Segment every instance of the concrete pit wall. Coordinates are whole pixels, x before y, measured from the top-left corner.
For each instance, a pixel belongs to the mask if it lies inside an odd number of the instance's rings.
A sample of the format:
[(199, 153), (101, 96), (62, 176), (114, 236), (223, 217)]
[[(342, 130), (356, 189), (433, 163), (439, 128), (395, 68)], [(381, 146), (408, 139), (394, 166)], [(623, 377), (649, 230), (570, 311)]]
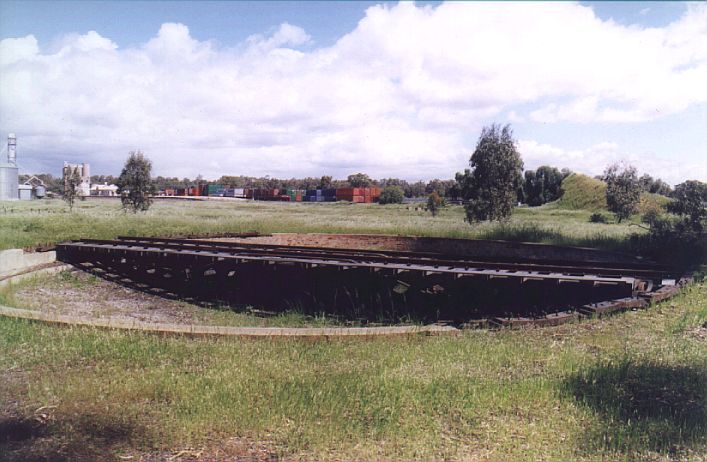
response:
[(0, 251), (0, 278), (6, 277), (26, 271), (31, 268), (56, 262), (56, 251), (40, 252), (26, 252), (21, 249), (9, 249)]

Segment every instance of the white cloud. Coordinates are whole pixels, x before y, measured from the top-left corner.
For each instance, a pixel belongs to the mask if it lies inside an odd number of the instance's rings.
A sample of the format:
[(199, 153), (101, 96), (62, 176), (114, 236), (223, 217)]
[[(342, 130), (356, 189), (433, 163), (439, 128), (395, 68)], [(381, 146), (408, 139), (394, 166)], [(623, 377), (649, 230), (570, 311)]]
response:
[(707, 159), (700, 162), (679, 162), (674, 158), (664, 158), (658, 157), (651, 153), (640, 153), (628, 152), (616, 143), (607, 141), (579, 149), (566, 149), (546, 144), (539, 143), (534, 140), (519, 140), (518, 148), (524, 160), (526, 169), (535, 169), (542, 165), (549, 165), (561, 168), (565, 167), (577, 172), (593, 176), (602, 174), (605, 168), (609, 165), (616, 162), (626, 162), (637, 167), (640, 174), (647, 173), (652, 176), (661, 178), (671, 184), (681, 183), (686, 179), (696, 179), (707, 182)]
[(8, 65), (19, 61), (31, 59), (40, 52), (35, 36), (29, 35), (23, 38), (11, 38), (0, 41), (0, 65)]
[(117, 168), (129, 149), (141, 148), (152, 158), (158, 173), (193, 176), (198, 172), (214, 179), (224, 173), (270, 174), (287, 176), (329, 173), (339, 177), (360, 169), (376, 176), (402, 176), (412, 178), (447, 177), (465, 166), (471, 148), (468, 137), (496, 118), (545, 122), (571, 121), (580, 123), (649, 121), (707, 101), (707, 5), (691, 5), (681, 19), (663, 28), (627, 27), (598, 19), (590, 8), (573, 3), (453, 3), (421, 7), (407, 2), (395, 6), (371, 6), (356, 28), (329, 47), (316, 48), (308, 33), (286, 22), (266, 35), (254, 35), (231, 49), (193, 38), (185, 24), (164, 23), (155, 37), (140, 46), (124, 49), (95, 32), (64, 37), (54, 51), (40, 50), (34, 36), (0, 41), (0, 130), (17, 132), (27, 164), (46, 170), (67, 156)]

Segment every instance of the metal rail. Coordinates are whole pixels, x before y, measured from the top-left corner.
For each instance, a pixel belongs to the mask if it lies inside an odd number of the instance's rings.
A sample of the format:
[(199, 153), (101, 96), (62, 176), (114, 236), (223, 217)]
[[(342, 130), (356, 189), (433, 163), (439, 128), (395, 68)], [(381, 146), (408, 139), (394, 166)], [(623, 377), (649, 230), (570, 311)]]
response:
[[(442, 261), (443, 260), (494, 263), (511, 263), (515, 264), (524, 263), (536, 263), (540, 260), (544, 265), (571, 266), (577, 260), (562, 260), (522, 258), (523, 257), (503, 258), (496, 257), (488, 258), (477, 256), (471, 258), (463, 255), (434, 252), (407, 251), (395, 250), (379, 250), (327, 247), (268, 244), (244, 242), (217, 241), (206, 239), (195, 239), (152, 237), (141, 237), (119, 236), (117, 240), (126, 242), (149, 243), (168, 243), (190, 245), (219, 245), (242, 249), (249, 248), (267, 249), (324, 253), (328, 255), (355, 255), (392, 256), (429, 258)], [(653, 262), (636, 259), (630, 262), (601, 262), (597, 260), (587, 260), (581, 267), (586, 268), (595, 265), (605, 269), (629, 269), (633, 272), (637, 270), (642, 270), (658, 272), (666, 272), (665, 268)], [(545, 247), (545, 244), (521, 243), (525, 246)], [(551, 245), (546, 246), (555, 249), (563, 247)]]
[(364, 252), (359, 253), (311, 251), (302, 249), (287, 250), (283, 249), (262, 248), (258, 245), (223, 245), (219, 243), (163, 242), (136, 240), (130, 241), (111, 241), (89, 240), (60, 244), (56, 247), (62, 255), (67, 254), (68, 258), (91, 259), (100, 255), (128, 256), (142, 260), (154, 262), (172, 257), (210, 263), (229, 261), (236, 263), (257, 262), (280, 265), (298, 265), (308, 268), (320, 266), (325, 267), (336, 267), (340, 269), (366, 268), (372, 271), (421, 272), (425, 275), (436, 274), (451, 274), (455, 277), (518, 278), (523, 282), (536, 280), (553, 281), (559, 283), (582, 282), (597, 285), (627, 285), (637, 292), (646, 290), (646, 281), (624, 269), (606, 268), (598, 268), (564, 267), (536, 264), (518, 264), (441, 260), (427, 258), (377, 255)]
[(145, 248), (179, 249), (201, 251), (215, 251), (241, 255), (284, 258), (293, 257), (339, 260), (350, 263), (362, 261), (378, 263), (420, 265), (440, 267), (499, 269), (517, 271), (551, 272), (571, 275), (626, 276), (639, 277), (656, 281), (665, 277), (669, 273), (656, 264), (641, 262), (628, 266), (615, 263), (604, 263), (590, 262), (579, 265), (575, 262), (526, 260), (522, 262), (494, 261), (482, 258), (470, 258), (425, 252), (413, 252), (382, 250), (370, 250), (278, 245), (269, 244), (177, 239), (120, 237), (115, 241), (85, 240), (80, 242), (93, 243), (101, 245), (109, 243)]
[(117, 269), (130, 278), (143, 274), (153, 278), (163, 271), (162, 277), (170, 277), (168, 273), (186, 271), (187, 277), (205, 278), (217, 274), (230, 277), (234, 270), (245, 269), (246, 273), (251, 271), (242, 264), (259, 265), (277, 270), (286, 267), (308, 269), (322, 267), (337, 271), (357, 270), (393, 276), (393, 281), (409, 276), (448, 281), (469, 278), (479, 281), (502, 279), (529, 287), (525, 283), (533, 281), (543, 284), (571, 284), (564, 287), (574, 293), (575, 287), (596, 290), (591, 287), (604, 286), (597, 293), (610, 294), (605, 302), (574, 305), (573, 309), (562, 308), (550, 313), (532, 317), (522, 315), (507, 317), (490, 317), (469, 322), (490, 326), (556, 325), (587, 315), (598, 316), (627, 309), (643, 307), (651, 301), (671, 296), (679, 287), (665, 286), (655, 290), (669, 273), (663, 268), (649, 262), (639, 262), (635, 264), (591, 262), (584, 264), (574, 261), (548, 261), (529, 259), (521, 262), (495, 261), (426, 252), (411, 252), (387, 250), (366, 250), (215, 241), (196, 239), (122, 237), (115, 240), (99, 240), (91, 239), (57, 244), (58, 259), (95, 268)]

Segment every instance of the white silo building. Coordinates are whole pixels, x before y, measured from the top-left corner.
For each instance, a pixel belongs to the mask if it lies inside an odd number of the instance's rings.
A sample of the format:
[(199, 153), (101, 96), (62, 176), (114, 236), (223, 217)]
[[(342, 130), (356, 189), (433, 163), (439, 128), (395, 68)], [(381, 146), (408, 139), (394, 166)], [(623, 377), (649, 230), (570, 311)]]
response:
[(7, 155), (7, 159), (0, 159), (0, 200), (14, 200), (18, 199), (18, 168), (16, 162), (16, 138), (14, 134), (8, 134)]

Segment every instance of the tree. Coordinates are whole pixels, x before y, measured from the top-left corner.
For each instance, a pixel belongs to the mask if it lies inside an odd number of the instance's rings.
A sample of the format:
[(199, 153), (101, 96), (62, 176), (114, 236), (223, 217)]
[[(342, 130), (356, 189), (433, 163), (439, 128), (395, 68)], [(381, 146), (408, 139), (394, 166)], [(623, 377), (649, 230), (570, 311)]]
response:
[(426, 183), (423, 181), (419, 181), (410, 184), (409, 183), (405, 189), (405, 196), (410, 198), (415, 197), (424, 197), (426, 189)]
[(659, 178), (655, 179), (648, 174), (644, 174), (639, 178), (639, 182), (642, 190), (646, 192), (668, 196), (672, 193), (672, 189), (669, 185)]
[(63, 198), (68, 204), (71, 212), (73, 210), (73, 206), (76, 199), (79, 195), (79, 188), (82, 182), (81, 174), (79, 173), (78, 168), (68, 165), (63, 168), (63, 173), (64, 191)]
[(606, 199), (608, 210), (614, 213), (619, 223), (624, 219), (629, 217), (637, 212), (640, 199), (641, 189), (637, 174), (636, 168), (630, 165), (621, 163), (616, 163), (607, 167), (601, 179), (607, 183), (606, 195)]
[(436, 191), (432, 191), (428, 197), (427, 204), (427, 209), (431, 213), (433, 217), (436, 216), (440, 208), (444, 205), (444, 201), (442, 197)]
[(707, 184), (694, 180), (689, 180), (676, 186), (673, 195), (675, 200), (666, 206), (669, 212), (683, 216), (689, 225), (697, 230), (702, 231), (702, 221), (707, 215), (705, 208), (705, 202), (707, 202)]
[(332, 188), (332, 177), (330, 176), (322, 176), (320, 180), (320, 184), (319, 185), (320, 189), (328, 189)]
[(131, 209), (134, 213), (148, 210), (152, 202), (152, 197), (155, 193), (155, 187), (150, 178), (151, 168), (151, 161), (145, 157), (141, 151), (131, 151), (119, 178), (116, 183), (121, 200), (124, 209)]
[(401, 187), (395, 186), (388, 186), (382, 190), (379, 199), (379, 204), (394, 204), (403, 202), (404, 193)]
[(370, 187), (373, 183), (373, 182), (367, 174), (359, 173), (355, 173), (357, 174), (349, 175), (347, 179), (349, 183), (352, 188), (366, 187)]
[(465, 207), (467, 219), (471, 222), (486, 220), (501, 220), (509, 217), (517, 200), (517, 192), (522, 183), (523, 162), (517, 149), (510, 124), (503, 127), (496, 124), (483, 128), (474, 152), (470, 159), (471, 170), (467, 169), (464, 174), (457, 174), (457, 181), (461, 190), (462, 198), (470, 202)]
[(556, 168), (548, 166), (541, 166), (535, 171), (529, 170), (524, 173), (523, 192), (523, 196), (524, 202), (530, 206), (538, 206), (558, 199), (561, 195), (561, 184), (565, 177), (571, 173), (565, 169), (561, 171)]

